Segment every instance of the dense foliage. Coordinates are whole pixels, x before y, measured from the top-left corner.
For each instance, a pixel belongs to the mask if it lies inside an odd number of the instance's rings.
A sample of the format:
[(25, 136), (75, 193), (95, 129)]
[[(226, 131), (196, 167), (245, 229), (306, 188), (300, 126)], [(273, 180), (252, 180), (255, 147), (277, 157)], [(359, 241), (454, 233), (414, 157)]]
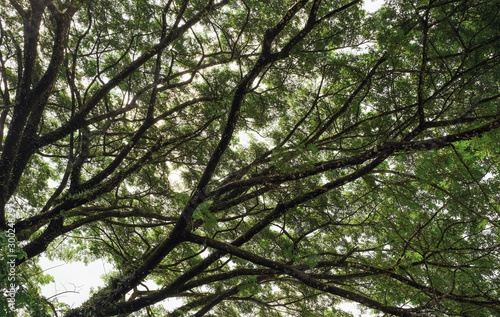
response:
[[(389, 0), (374, 14), (364, 12), (361, 0), (301, 0), (295, 1), (219, 0), (95, 0), (0, 0), (0, 214), (2, 315), (24, 314), (32, 316), (189, 316), (349, 316), (338, 304), (351, 301), (385, 316), (498, 316), (500, 312), (500, 0)], [(40, 285), (49, 281), (36, 263), (41, 256), (68, 261), (104, 260), (113, 264), (115, 271), (106, 277), (108, 285), (95, 292), (81, 307), (71, 309), (40, 294)], [(184, 299), (180, 308), (172, 312), (162, 303), (172, 297)], [(14, 306), (7, 301), (12, 287), (17, 293)], [(145, 281), (156, 282), (157, 289), (143, 287)]]

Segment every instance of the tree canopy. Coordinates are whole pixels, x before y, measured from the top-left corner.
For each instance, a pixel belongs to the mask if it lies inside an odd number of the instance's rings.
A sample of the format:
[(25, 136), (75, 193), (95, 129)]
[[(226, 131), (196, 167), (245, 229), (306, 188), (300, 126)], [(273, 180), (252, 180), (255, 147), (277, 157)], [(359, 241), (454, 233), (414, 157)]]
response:
[[(351, 301), (383, 316), (499, 316), (500, 307), (500, 0), (389, 0), (375, 13), (364, 12), (361, 0), (299, 0), (295, 1), (203, 0), (0, 0), (0, 198), (2, 315), (70, 316), (350, 316), (338, 304)], [(80, 307), (70, 307), (41, 295), (39, 286), (50, 281), (37, 264), (41, 256), (70, 262), (103, 259), (115, 267), (105, 278), (107, 285), (99, 289)], [(183, 306), (173, 311), (162, 304), (173, 297), (183, 299)], [(8, 301), (12, 288), (16, 291), (14, 304)], [(143, 286), (154, 281), (156, 289)]]

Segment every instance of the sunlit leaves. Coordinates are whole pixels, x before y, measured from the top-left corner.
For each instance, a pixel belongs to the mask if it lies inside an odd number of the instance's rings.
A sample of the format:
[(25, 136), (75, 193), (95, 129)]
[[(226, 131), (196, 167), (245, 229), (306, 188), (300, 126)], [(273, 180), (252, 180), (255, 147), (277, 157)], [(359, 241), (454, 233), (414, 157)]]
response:
[[(2, 90), (0, 122), (4, 135), (0, 173), (4, 180), (6, 210), (19, 212), (19, 238), (30, 257), (45, 255), (67, 261), (105, 259), (116, 267), (106, 278), (110, 285), (98, 290), (89, 302), (68, 315), (101, 312), (105, 315), (168, 313), (161, 301), (172, 296), (183, 298), (183, 305), (174, 315), (212, 314), (234, 316), (345, 316), (336, 305), (342, 300), (351, 300), (389, 315), (409, 314), (490, 316), (498, 311), (499, 200), (498, 119), (499, 34), (498, 1), (387, 1), (379, 11), (368, 16), (357, 1), (232, 1), (212, 2), (196, 1), (103, 1), (55, 3), (43, 10), (39, 40), (29, 53), (20, 9), (3, 0), (0, 39)], [(52, 59), (60, 73), (51, 82), (40, 82), (52, 58), (58, 11), (63, 12), (75, 4), (65, 48)], [(36, 312), (36, 284), (30, 296), (21, 299)], [(159, 290), (143, 289), (142, 281), (155, 282)], [(31, 71), (19, 54), (35, 58)], [(34, 264), (22, 258), (24, 269)], [(292, 8), (304, 4), (296, 13)]]

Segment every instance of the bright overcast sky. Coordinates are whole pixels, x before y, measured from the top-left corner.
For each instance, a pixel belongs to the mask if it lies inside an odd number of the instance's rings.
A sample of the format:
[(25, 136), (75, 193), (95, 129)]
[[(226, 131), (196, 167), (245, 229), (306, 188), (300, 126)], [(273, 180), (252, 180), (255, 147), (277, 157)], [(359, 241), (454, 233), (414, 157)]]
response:
[(374, 12), (380, 8), (384, 2), (386, 0), (364, 0), (363, 4), (363, 8), (368, 12)]

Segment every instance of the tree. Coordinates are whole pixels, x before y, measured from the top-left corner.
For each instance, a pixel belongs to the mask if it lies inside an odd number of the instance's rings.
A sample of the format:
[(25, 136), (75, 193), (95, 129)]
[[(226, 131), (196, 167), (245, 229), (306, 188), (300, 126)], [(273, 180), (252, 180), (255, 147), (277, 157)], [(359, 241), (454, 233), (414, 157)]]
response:
[[(500, 313), (500, 151), (500, 1), (472, 0), (389, 1), (373, 15), (362, 10), (362, 0), (232, 1), (171, 0), (167, 1), (6, 0), (1, 1), (0, 46), (1, 95), (0, 224), (2, 230), (2, 290), (17, 290), (15, 309), (32, 315), (97, 316), (215, 315), (244, 316), (348, 316), (336, 305), (349, 300), (387, 316), (493, 316)], [(104, 259), (116, 266), (106, 285), (79, 308), (70, 309), (39, 294), (39, 286), (51, 277), (37, 274), (40, 255), (67, 261)], [(172, 297), (184, 298), (184, 306), (169, 312), (160, 303)], [(142, 287), (145, 280), (157, 283), (157, 290)], [(4, 315), (13, 314), (3, 297)]]

